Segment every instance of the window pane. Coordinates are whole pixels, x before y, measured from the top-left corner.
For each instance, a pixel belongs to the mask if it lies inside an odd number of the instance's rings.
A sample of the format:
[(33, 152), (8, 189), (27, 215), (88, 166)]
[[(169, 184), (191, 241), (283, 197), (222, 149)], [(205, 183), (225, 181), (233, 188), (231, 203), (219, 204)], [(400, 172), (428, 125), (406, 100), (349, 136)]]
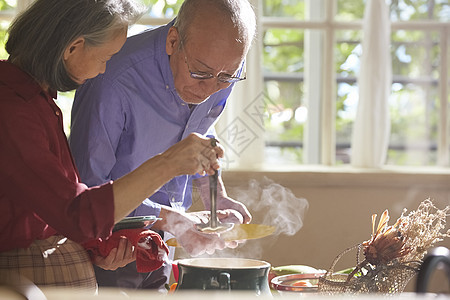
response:
[(336, 31), (336, 48), (335, 52), (337, 88), (336, 119), (336, 164), (350, 163), (350, 155), (352, 128), (355, 119), (358, 100), (358, 95), (357, 76), (360, 66), (360, 58), (362, 50), (360, 42), (362, 31), (345, 30), (347, 31)]
[[(450, 21), (450, 5), (448, 0), (389, 0), (388, 2), (390, 9), (390, 15), (391, 21), (401, 21), (424, 20)], [(344, 21), (362, 20), (364, 13), (364, 8), (368, 0), (337, 0), (337, 20)]]
[(436, 164), (436, 149), (438, 106), (439, 104), (435, 97), (431, 95), (436, 91), (435, 88), (429, 89), (423, 86), (412, 84), (403, 84), (397, 83), (393, 85), (393, 94), (390, 100), (391, 126), (391, 135), (387, 163), (397, 165), (410, 165), (419, 166)]
[(263, 15), (271, 17), (289, 17), (294, 18), (300, 20), (305, 20), (305, 0), (263, 0)]
[(303, 94), (303, 82), (277, 80), (265, 81), (265, 111), (266, 115), (265, 122), (265, 132), (266, 150), (271, 153), (267, 162), (282, 163), (288, 164), (293, 162), (298, 163), (302, 163), (302, 151), (303, 131), (307, 116), (307, 112), (306, 108), (302, 102)]
[[(6, 38), (7, 33), (6, 33), (9, 26), (9, 21), (0, 19), (0, 59), (6, 59), (8, 56), (4, 46), (5, 46)], [(4, 12), (7, 11), (11, 11), (13, 14), (13, 11), (17, 5), (17, 1), (13, 0), (0, 0), (0, 11)]]
[(63, 126), (66, 136), (69, 136), (70, 134), (71, 111), (73, 102), (74, 94), (75, 96), (75, 91), (71, 91), (67, 92), (58, 92), (57, 98), (55, 100), (56, 103), (61, 110), (63, 114)]
[(264, 70), (275, 72), (303, 72), (304, 65), (303, 50), (304, 32), (299, 30), (279, 29), (271, 29), (264, 32), (264, 39), (263, 37), (264, 45), (263, 53), (264, 59)]
[(337, 3), (337, 12), (336, 19), (340, 21), (350, 21), (359, 20), (363, 18), (366, 0), (338, 0)]
[(437, 80), (439, 73), (439, 65), (440, 46), (439, 48), (440, 35), (436, 32), (414, 31), (398, 30), (392, 32), (392, 44), (393, 52), (392, 56), (393, 62), (393, 71), (395, 75), (404, 76), (409, 76), (417, 79), (426, 76), (428, 78), (421, 78), (431, 84), (430, 80)]
[(300, 30), (278, 29), (272, 29), (264, 32), (263, 64), (265, 83), (264, 87), (265, 97), (265, 138), (268, 163), (284, 163), (301, 162), (302, 157), (301, 152), (303, 133), (303, 128), (307, 115), (306, 108), (302, 105), (303, 89), (304, 51), (303, 47), (304, 39), (304, 32)]
[(8, 54), (5, 49), (5, 45), (7, 36), (7, 31), (9, 24), (9, 22), (3, 21), (4, 22), (0, 22), (0, 59), (7, 59), (9, 55)]
[[(436, 165), (437, 132), (439, 107), (438, 85), (439, 71), (439, 35), (435, 32), (411, 31), (398, 30), (392, 33), (392, 58), (393, 78), (392, 93), (389, 100), (391, 119), (391, 132), (387, 163), (398, 165)], [(337, 40), (335, 57), (337, 66), (336, 146), (336, 164), (351, 162), (350, 149), (353, 122), (355, 118), (358, 100), (358, 92), (357, 77), (360, 66), (361, 45), (359, 44), (361, 31), (337, 31)]]
[(0, 0), (0, 10), (3, 11), (12, 10), (16, 8), (17, 6), (17, 1), (15, 0)]
[(182, 1), (180, 0), (144, 0), (143, 2), (150, 7), (148, 14), (150, 17), (159, 18), (174, 18), (177, 14), (182, 3)]
[(448, 0), (391, 0), (390, 8), (391, 14), (391, 21), (400, 21), (423, 20), (429, 20), (450, 21), (450, 5)]
[(438, 86), (440, 59), (439, 34), (435, 32), (411, 31), (394, 31), (392, 36), (394, 84), (390, 101), (391, 123), (391, 128), (390, 150), (388, 154), (388, 163), (404, 165), (433, 165), (437, 163), (436, 157), (437, 137), (439, 117), (439, 97)]

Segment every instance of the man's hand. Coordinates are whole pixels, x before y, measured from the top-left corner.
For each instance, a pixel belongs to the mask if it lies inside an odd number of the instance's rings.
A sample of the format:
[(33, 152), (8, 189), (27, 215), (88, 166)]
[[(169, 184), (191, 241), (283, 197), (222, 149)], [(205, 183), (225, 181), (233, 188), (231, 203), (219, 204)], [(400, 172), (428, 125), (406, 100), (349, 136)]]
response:
[[(218, 192), (216, 205), (218, 210), (232, 210), (239, 213), (241, 216), (234, 220), (243, 220), (239, 223), (250, 223), (252, 219), (250, 212), (244, 204), (233, 199), (228, 196), (225, 189), (223, 182), (219, 175), (218, 181), (218, 185), (217, 190)], [(205, 211), (210, 209), (210, 195), (209, 180), (208, 176), (205, 176), (194, 180), (194, 183), (198, 190), (205, 207)], [(220, 220), (224, 223), (225, 221)], [(232, 223), (237, 223), (236, 221)], [(221, 217), (218, 218), (221, 219)]]
[(191, 227), (182, 234), (177, 236), (178, 243), (183, 247), (186, 252), (195, 257), (206, 253), (211, 255), (217, 250), (222, 250), (227, 247), (226, 242), (222, 239), (221, 239), (219, 234), (215, 233), (203, 233), (195, 227)]
[(222, 210), (218, 210), (217, 212), (217, 216), (218, 218), (221, 223), (226, 223), (243, 224), (244, 220), (243, 219), (242, 213), (241, 215), (237, 210), (229, 209), (226, 209)]
[[(177, 211), (169, 207), (162, 206), (160, 216), (162, 218), (153, 225), (153, 228), (170, 232), (171, 234), (175, 236), (179, 244), (183, 247), (186, 252), (192, 256), (198, 256), (205, 253), (212, 254), (217, 250), (222, 250), (225, 248), (233, 248), (237, 247), (238, 243), (233, 241), (231, 242), (224, 241), (218, 233), (203, 233), (197, 229), (196, 224), (204, 224), (209, 222), (210, 215), (210, 211), (203, 211), (188, 213)], [(240, 213), (224, 212), (219, 215), (226, 217), (230, 217), (235, 214), (239, 214)]]
[[(243, 223), (247, 224), (251, 222), (252, 218), (250, 213), (244, 204), (233, 199), (227, 196), (221, 195), (223, 196), (218, 196), (217, 203), (218, 215), (219, 217), (219, 212), (224, 212), (227, 214), (226, 218), (236, 218), (241, 221), (238, 223)], [(226, 222), (220, 218), (218, 218), (223, 222)], [(237, 216), (238, 213), (241, 216)], [(236, 221), (232, 223), (237, 223)]]
[[(243, 217), (238, 211), (230, 209), (226, 209), (224, 210), (218, 210), (217, 212), (217, 216), (220, 222), (225, 223), (229, 223), (242, 224), (243, 222)], [(195, 224), (206, 224), (209, 222), (211, 213), (209, 212), (211, 211), (198, 211), (196, 212), (191, 212), (187, 214), (188, 218), (192, 220)]]

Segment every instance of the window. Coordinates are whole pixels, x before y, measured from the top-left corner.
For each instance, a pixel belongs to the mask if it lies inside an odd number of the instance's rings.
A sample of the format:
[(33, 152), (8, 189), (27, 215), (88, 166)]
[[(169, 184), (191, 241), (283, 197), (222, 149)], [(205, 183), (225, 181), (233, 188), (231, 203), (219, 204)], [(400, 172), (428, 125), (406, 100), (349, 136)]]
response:
[[(259, 36), (255, 47), (257, 54), (247, 58), (247, 73), (252, 76), (260, 77), (262, 84), (260, 93), (264, 104), (263, 132), (259, 137), (262, 141), (257, 148), (264, 148), (264, 155), (254, 155), (253, 159), (270, 166), (305, 164), (344, 165), (350, 163), (353, 125), (359, 100), (358, 87), (358, 76), (361, 54), (362, 26), (367, 0), (251, 0), (259, 14)], [(393, 79), (389, 101), (391, 125), (387, 164), (403, 166), (447, 166), (449, 161), (449, 145), (450, 137), (448, 109), (450, 98), (450, 6), (447, 0), (385, 0), (389, 8), (391, 24), (391, 50)], [(183, 0), (144, 0), (152, 8), (130, 31), (131, 35), (145, 28), (165, 24), (175, 16)], [(0, 0), (0, 41), (4, 43), (6, 29), (16, 13), (28, 5), (33, 0)], [(67, 131), (69, 131), (70, 110), (73, 93), (59, 94), (58, 103), (63, 110)], [(0, 56), (5, 59), (7, 55), (2, 46)], [(249, 81), (238, 84), (248, 88)], [(239, 110), (230, 112), (235, 115), (243, 112)], [(245, 108), (253, 99), (246, 99)]]
[[(277, 157), (277, 164), (315, 163), (331, 165), (348, 164), (351, 159), (351, 139), (358, 101), (358, 90), (357, 77), (360, 65), (362, 29), (362, 22), (366, 1), (360, 0), (285, 1), (265, 0), (263, 4), (262, 31), (263, 46), (264, 88), (266, 103), (278, 103), (276, 110), (267, 104), (267, 112), (265, 141), (267, 157)], [(425, 166), (446, 165), (448, 161), (448, 128), (449, 78), (450, 6), (446, 0), (427, 1), (423, 0), (408, 1), (392, 0), (386, 2), (389, 6), (391, 23), (391, 48), (393, 80), (389, 104), (391, 119), (391, 128), (387, 164), (407, 166)]]

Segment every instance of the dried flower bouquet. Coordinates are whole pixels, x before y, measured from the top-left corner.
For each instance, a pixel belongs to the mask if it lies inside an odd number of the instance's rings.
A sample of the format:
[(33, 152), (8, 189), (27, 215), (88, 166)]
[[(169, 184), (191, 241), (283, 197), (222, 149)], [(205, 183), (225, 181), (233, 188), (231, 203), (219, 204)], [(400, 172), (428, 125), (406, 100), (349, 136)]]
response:
[[(372, 235), (369, 240), (348, 249), (336, 257), (330, 269), (319, 281), (319, 291), (326, 294), (345, 293), (393, 293), (402, 292), (408, 282), (416, 273), (428, 249), (446, 237), (450, 237), (450, 229), (445, 232), (446, 219), (450, 207), (448, 206), (441, 210), (436, 207), (429, 198), (420, 203), (418, 209), (407, 214), (406, 208), (393, 226), (388, 226), (389, 214), (387, 210), (384, 211), (376, 227), (376, 214), (372, 215)], [(357, 249), (357, 264), (353, 271), (347, 275), (333, 273), (334, 266), (342, 256), (353, 249)], [(359, 262), (359, 254), (361, 249), (365, 257), (363, 261)]]

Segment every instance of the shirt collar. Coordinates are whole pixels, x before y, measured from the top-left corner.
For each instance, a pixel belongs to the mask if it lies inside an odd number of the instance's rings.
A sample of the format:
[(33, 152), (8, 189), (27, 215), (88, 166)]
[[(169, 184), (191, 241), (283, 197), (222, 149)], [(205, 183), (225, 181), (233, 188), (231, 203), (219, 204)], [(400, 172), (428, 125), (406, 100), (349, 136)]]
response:
[[(0, 71), (0, 81), (14, 90), (16, 94), (17, 94), (24, 99), (28, 100), (36, 96), (37, 94), (42, 93), (46, 94), (46, 95), (56, 99), (56, 91), (45, 92), (35, 79), (15, 65), (9, 62), (4, 60), (0, 60), (0, 67), (2, 71)], [(27, 88), (22, 88), (27, 85)]]
[(172, 91), (175, 91), (175, 89), (172, 71), (170, 67), (170, 63), (169, 58), (166, 51), (166, 43), (167, 37), (169, 30), (173, 25), (175, 21), (175, 19), (165, 25), (163, 30), (160, 33), (159, 37), (159, 41), (157, 44), (157, 56), (158, 56), (157, 60), (160, 64), (160, 69), (161, 67), (164, 82), (165, 86)]

